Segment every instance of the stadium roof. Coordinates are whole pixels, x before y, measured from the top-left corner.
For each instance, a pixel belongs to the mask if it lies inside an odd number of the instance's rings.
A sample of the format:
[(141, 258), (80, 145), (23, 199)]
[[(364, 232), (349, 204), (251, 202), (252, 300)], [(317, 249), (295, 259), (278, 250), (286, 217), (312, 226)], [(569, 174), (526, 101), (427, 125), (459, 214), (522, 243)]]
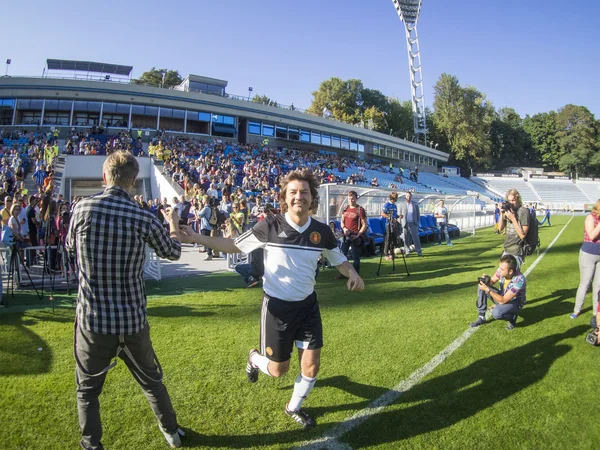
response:
[(47, 66), (48, 70), (64, 70), (86, 72), (92, 72), (118, 75), (129, 76), (133, 68), (132, 66), (119, 65), (87, 61), (66, 60), (54, 59), (47, 59)]

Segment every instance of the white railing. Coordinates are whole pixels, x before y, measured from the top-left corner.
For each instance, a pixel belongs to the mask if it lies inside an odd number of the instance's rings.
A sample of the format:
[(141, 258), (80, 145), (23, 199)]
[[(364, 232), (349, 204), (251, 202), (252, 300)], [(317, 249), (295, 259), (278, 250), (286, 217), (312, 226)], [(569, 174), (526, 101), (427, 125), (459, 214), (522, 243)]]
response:
[(146, 246), (144, 267), (143, 269), (146, 276), (153, 279), (157, 281), (161, 281), (162, 277), (161, 268), (161, 263), (160, 259), (153, 250)]

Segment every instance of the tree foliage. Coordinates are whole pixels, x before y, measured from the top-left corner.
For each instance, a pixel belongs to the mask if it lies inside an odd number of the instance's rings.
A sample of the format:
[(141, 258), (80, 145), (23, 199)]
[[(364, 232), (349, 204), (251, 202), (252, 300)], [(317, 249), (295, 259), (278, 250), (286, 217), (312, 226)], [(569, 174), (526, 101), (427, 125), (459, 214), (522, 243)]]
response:
[(527, 134), (531, 144), (533, 151), (535, 151), (538, 157), (536, 161), (548, 170), (558, 170), (558, 166), (561, 152), (558, 140), (556, 125), (556, 111), (552, 111), (532, 115), (534, 116), (526, 116), (523, 122), (523, 129)]
[[(159, 69), (153, 67), (148, 71), (144, 72), (139, 78), (133, 80), (133, 84), (139, 84), (143, 85), (169, 88), (181, 84), (182, 78), (177, 70)], [(164, 84), (163, 81), (163, 73), (164, 75)]]
[(376, 131), (400, 137), (405, 137), (407, 131), (413, 132), (412, 110), (397, 100), (385, 96), (381, 91), (367, 88), (363, 84), (361, 80), (355, 79), (343, 80), (335, 76), (322, 82), (317, 91), (313, 91), (313, 100), (307, 111), (313, 114), (333, 118), (337, 120), (374, 129)]
[(269, 106), (274, 106), (276, 107), (280, 105), (275, 101), (269, 98), (268, 96), (264, 95), (255, 95), (252, 99), (251, 101), (257, 103), (258, 103)]
[(490, 128), (494, 115), (493, 107), (483, 94), (473, 87), (461, 87), (457, 78), (448, 74), (442, 74), (434, 89), (434, 112), (432, 118), (438, 132), (444, 135), (450, 147), (452, 160), (464, 168), (471, 169), (489, 167), (491, 163), (491, 142), (489, 138)]
[[(457, 77), (443, 73), (434, 88), (434, 111), (426, 109), (428, 140), (436, 144), (438, 149), (450, 153), (450, 163), (461, 166), (465, 171), (485, 169), (502, 170), (510, 166), (542, 166), (548, 170), (559, 170), (586, 175), (600, 173), (600, 120), (596, 120), (591, 112), (583, 106), (567, 105), (557, 111), (544, 112), (523, 118), (512, 108), (504, 107), (496, 110), (483, 93), (471, 86), (462, 87)], [(314, 114), (357, 125), (397, 137), (412, 140), (414, 131), (412, 102), (387, 97), (381, 91), (365, 87), (360, 79), (343, 80), (336, 76), (322, 82), (317, 90), (313, 92), (313, 100), (308, 111)], [(272, 100), (265, 97), (259, 102), (267, 104)]]
[(588, 109), (582, 106), (578, 106), (570, 104), (558, 110), (556, 117), (556, 126), (558, 142), (561, 155), (558, 161), (559, 169), (565, 172), (577, 172), (585, 175), (594, 173), (600, 166), (600, 156), (598, 153), (598, 134), (597, 123), (594, 117)]

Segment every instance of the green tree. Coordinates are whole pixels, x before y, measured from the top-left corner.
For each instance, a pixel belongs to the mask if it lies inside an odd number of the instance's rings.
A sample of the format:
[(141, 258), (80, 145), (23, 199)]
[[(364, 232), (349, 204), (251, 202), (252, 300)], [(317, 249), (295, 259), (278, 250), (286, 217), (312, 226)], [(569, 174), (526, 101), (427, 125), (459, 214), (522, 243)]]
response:
[(494, 111), (493, 107), (483, 94), (473, 87), (461, 87), (457, 78), (448, 74), (442, 74), (434, 88), (434, 107), (433, 120), (437, 131), (444, 135), (450, 147), (451, 161), (465, 169), (486, 168), (491, 165), (491, 145), (489, 134)]
[(270, 98), (265, 95), (255, 95), (252, 99), (251, 101), (257, 103), (270, 106), (274, 106), (276, 107), (280, 105), (275, 101), (270, 99)]
[(532, 151), (536, 152), (543, 167), (552, 170), (558, 170), (559, 160), (562, 155), (560, 146), (558, 140), (558, 135), (556, 125), (556, 111), (540, 113), (530, 116), (526, 116), (523, 122), (523, 129), (527, 134), (532, 147)]
[(600, 166), (600, 156), (598, 153), (598, 134), (597, 123), (593, 115), (586, 107), (569, 104), (559, 110), (556, 117), (556, 125), (559, 145), (561, 149), (562, 155), (559, 160), (559, 169), (566, 172), (576, 172), (585, 175), (594, 173)]
[(492, 168), (497, 169), (503, 169), (510, 166), (534, 165), (538, 162), (537, 153), (531, 144), (528, 133), (523, 129), (523, 121), (518, 113), (512, 108), (504, 107), (495, 112), (493, 120), (490, 127), (490, 134), (492, 158)]
[[(145, 72), (138, 78), (133, 80), (133, 84), (138, 84), (152, 86), (169, 88), (181, 84), (182, 79), (177, 70), (159, 69), (153, 68)], [(164, 85), (163, 82), (163, 73), (164, 75)]]
[(388, 109), (387, 120), (388, 130), (383, 130), (388, 134), (404, 139), (411, 140), (414, 132), (414, 124), (412, 108), (412, 103), (409, 101), (401, 101), (396, 98), (390, 97), (386, 99), (388, 104), (387, 109)]
[(337, 120), (354, 124), (360, 122), (363, 103), (362, 96), (363, 86), (361, 81), (356, 79), (352, 79), (345, 81), (337, 77), (333, 77), (328, 80), (323, 81), (320, 85), (318, 90), (313, 92), (313, 100), (307, 111), (313, 114), (321, 116), (326, 116), (330, 115)]

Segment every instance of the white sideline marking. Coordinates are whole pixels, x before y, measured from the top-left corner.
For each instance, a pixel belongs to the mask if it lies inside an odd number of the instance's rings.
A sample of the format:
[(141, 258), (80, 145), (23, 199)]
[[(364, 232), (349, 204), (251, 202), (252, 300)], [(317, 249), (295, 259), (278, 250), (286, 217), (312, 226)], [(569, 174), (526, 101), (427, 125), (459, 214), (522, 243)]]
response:
[[(352, 450), (352, 446), (338, 441), (344, 435), (363, 423), (372, 416), (381, 412), (384, 408), (398, 399), (401, 395), (409, 390), (442, 363), (470, 337), (480, 328), (469, 327), (456, 339), (427, 363), (386, 393), (377, 398), (365, 408), (350, 416), (327, 432), (320, 438), (303, 443), (295, 449), (310, 450), (324, 449), (337, 450)], [(573, 215), (545, 250), (534, 262), (525, 273), (526, 278), (556, 242), (574, 217)]]

